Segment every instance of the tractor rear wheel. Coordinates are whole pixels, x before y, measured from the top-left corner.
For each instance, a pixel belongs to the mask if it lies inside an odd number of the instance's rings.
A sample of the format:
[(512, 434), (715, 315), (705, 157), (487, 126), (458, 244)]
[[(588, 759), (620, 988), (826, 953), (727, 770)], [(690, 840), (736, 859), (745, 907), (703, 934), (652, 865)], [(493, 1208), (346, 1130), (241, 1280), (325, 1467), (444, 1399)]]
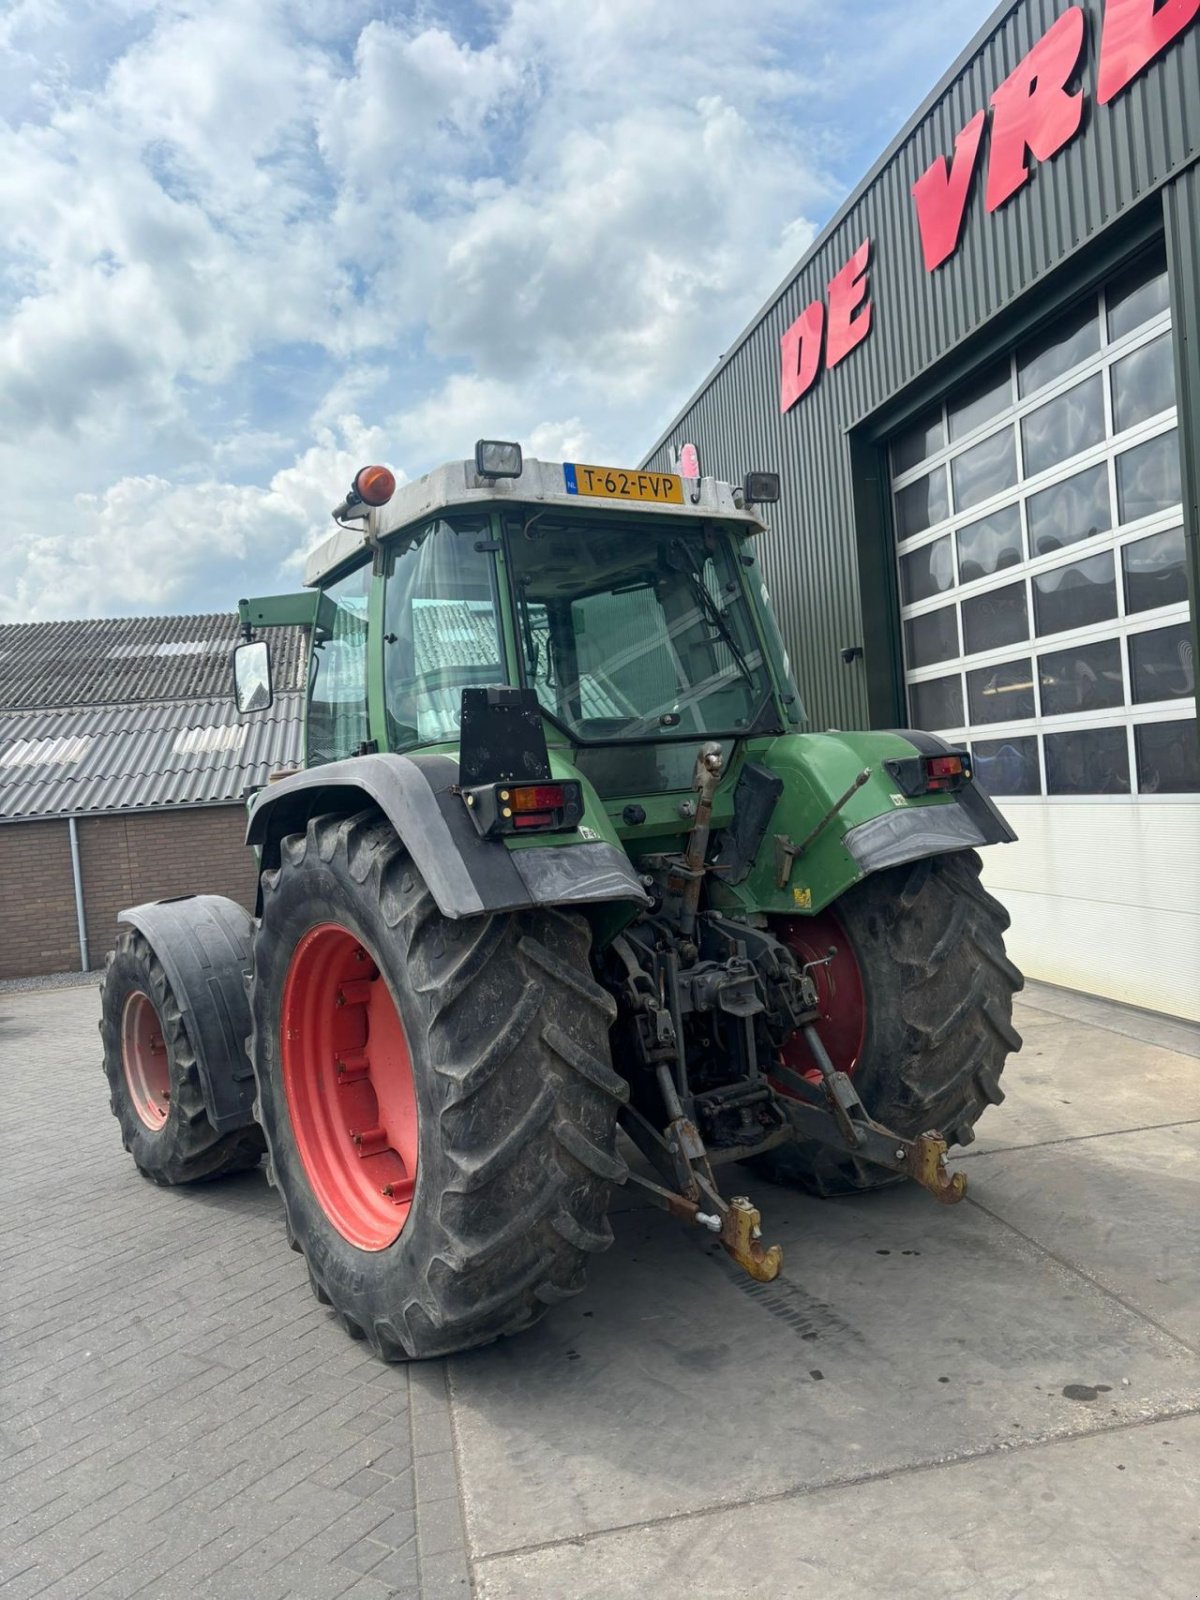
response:
[(170, 1186), (217, 1178), (256, 1166), (264, 1150), (260, 1130), (254, 1126), (219, 1134), (208, 1120), (193, 1046), (167, 975), (145, 936), (127, 928), (119, 933), (114, 949), (108, 956), (101, 984), (101, 1035), (112, 1110), (120, 1125), (123, 1142), (142, 1174), (159, 1185)]
[[(1012, 1023), (1012, 997), (1023, 985), (1023, 977), (1005, 954), (1003, 935), (1009, 924), (1008, 913), (980, 884), (980, 859), (974, 851), (933, 857), (880, 872), (859, 883), (836, 902), (817, 939), (808, 919), (792, 919), (778, 930), (802, 961), (820, 959), (837, 949), (828, 967), (815, 969), (824, 1020), (817, 1025), (835, 1066), (848, 1073), (870, 1116), (907, 1138), (937, 1128), (951, 1144), (966, 1145), (983, 1110), (1005, 1098), (999, 1082), (1007, 1056), (1022, 1046)], [(895, 1174), (819, 1143), (803, 1140), (758, 1158), (755, 1165), (768, 1176), (827, 1197), (902, 1182)], [(783, 1053), (789, 1067), (819, 1082), (806, 1042), (797, 1035)]]
[(611, 1066), (607, 1036), (616, 1005), (589, 973), (590, 930), (583, 918), (548, 910), (444, 919), (392, 826), (370, 809), (351, 817), (319, 816), (282, 842), (280, 865), (263, 873), (263, 916), (255, 937), (251, 1008), (259, 1119), (267, 1138), (271, 1178), (282, 1194), (290, 1243), (304, 1254), (317, 1300), (331, 1305), (343, 1327), (388, 1360), (437, 1356), (483, 1344), (534, 1323), (547, 1307), (583, 1288), (587, 1258), (612, 1243), (607, 1214), (610, 1187), (626, 1175), (615, 1148), (618, 1107), (628, 1090)]

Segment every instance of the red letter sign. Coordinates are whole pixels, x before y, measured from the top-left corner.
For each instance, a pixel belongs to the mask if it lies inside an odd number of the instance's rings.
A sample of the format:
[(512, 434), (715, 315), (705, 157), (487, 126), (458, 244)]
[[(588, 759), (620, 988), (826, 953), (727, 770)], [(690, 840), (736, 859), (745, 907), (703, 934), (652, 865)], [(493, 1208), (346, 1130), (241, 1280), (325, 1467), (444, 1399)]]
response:
[(986, 196), (987, 211), (994, 212), (1028, 181), (1027, 151), (1040, 161), (1050, 160), (1078, 131), (1082, 120), (1084, 97), (1082, 89), (1072, 96), (1065, 89), (1078, 64), (1084, 43), (1085, 17), (1081, 7), (1075, 6), (1063, 14), (993, 95), (994, 120)]
[(781, 338), (782, 361), (780, 410), (785, 413), (810, 389), (818, 374), (820, 362), (824, 327), (824, 305), (819, 301), (814, 301), (801, 314)]
[(1107, 104), (1132, 82), (1154, 57), (1169, 45), (1200, 13), (1200, 0), (1167, 0), (1156, 7), (1155, 0), (1108, 0), (1105, 13), (1099, 60), (1097, 99), (1100, 104)]
[(960, 238), (971, 180), (976, 167), (981, 139), (986, 120), (986, 112), (980, 111), (957, 136), (953, 160), (948, 172), (945, 156), (939, 156), (913, 187), (926, 269), (931, 272), (955, 252)]
[(844, 268), (828, 284), (829, 315), (826, 348), (826, 367), (831, 370), (866, 337), (870, 330), (872, 318), (872, 306), (868, 297), (867, 271), (872, 241), (868, 238), (860, 245)]

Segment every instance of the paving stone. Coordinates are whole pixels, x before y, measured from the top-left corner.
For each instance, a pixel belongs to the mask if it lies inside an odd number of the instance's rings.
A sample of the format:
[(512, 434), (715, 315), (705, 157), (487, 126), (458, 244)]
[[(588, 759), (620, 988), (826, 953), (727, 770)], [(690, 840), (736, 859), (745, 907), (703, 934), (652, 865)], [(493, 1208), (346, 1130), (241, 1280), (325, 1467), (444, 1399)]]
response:
[[(4, 1600), (381, 1600), (421, 1597), (412, 1439), (433, 1453), (428, 1488), (438, 1502), (455, 1492), (442, 1367), (418, 1383), (418, 1410), (410, 1417), (408, 1369), (380, 1364), (347, 1338), (310, 1293), (302, 1260), (286, 1248), (278, 1199), (259, 1171), (198, 1189), (160, 1190), (142, 1181), (121, 1146), (99, 1063), (96, 990), (91, 986), (53, 994), (9, 992), (0, 997), (0, 1586)], [(63, 1237), (60, 1182), (23, 1131), (42, 1116), (48, 1095), (72, 1133), (73, 1192), (70, 1239)]]

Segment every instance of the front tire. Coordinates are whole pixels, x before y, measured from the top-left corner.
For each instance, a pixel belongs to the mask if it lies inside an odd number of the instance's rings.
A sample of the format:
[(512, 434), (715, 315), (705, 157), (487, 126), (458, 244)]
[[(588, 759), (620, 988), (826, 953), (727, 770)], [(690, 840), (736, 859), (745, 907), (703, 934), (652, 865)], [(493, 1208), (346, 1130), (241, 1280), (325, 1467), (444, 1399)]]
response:
[[(1003, 907), (981, 885), (978, 853), (968, 851), (924, 859), (874, 874), (849, 890), (831, 909), (845, 943), (838, 959), (853, 958), (850, 988), (860, 997), (861, 1019), (852, 1027), (831, 1012), (818, 1028), (837, 1068), (847, 1070), (870, 1116), (908, 1139), (937, 1128), (950, 1144), (966, 1145), (974, 1139), (974, 1125), (987, 1107), (1005, 1099), (999, 1082), (1008, 1054), (1020, 1050), (1022, 1041), (1012, 1024), (1012, 1000), (1025, 980), (1006, 955), (1002, 937), (1011, 920)], [(842, 1195), (904, 1181), (894, 1174), (826, 1145), (805, 1139), (757, 1158), (755, 1165), (769, 1177), (823, 1196)], [(793, 943), (802, 936), (803, 919), (795, 919)], [(815, 951), (798, 950), (801, 960), (825, 953)], [(838, 1040), (842, 1043), (848, 1059), (839, 1059)]]
[(254, 1126), (220, 1134), (213, 1127), (206, 1112), (195, 1052), (170, 982), (151, 945), (141, 933), (127, 928), (119, 933), (114, 950), (108, 955), (101, 985), (101, 1033), (112, 1111), (120, 1126), (123, 1142), (143, 1176), (164, 1187), (218, 1178), (256, 1166), (264, 1149), (261, 1131)]
[(263, 916), (255, 937), (251, 995), (252, 1049), (272, 1180), (282, 1193), (290, 1242), (305, 1256), (314, 1291), (353, 1337), (365, 1338), (383, 1360), (434, 1357), (486, 1343), (532, 1324), (554, 1303), (581, 1290), (588, 1257), (612, 1243), (607, 1211), (610, 1187), (626, 1175), (615, 1148), (618, 1107), (628, 1090), (611, 1066), (607, 1034), (616, 1006), (589, 973), (590, 929), (582, 918), (549, 910), (446, 920), (391, 825), (373, 810), (348, 818), (321, 815), (282, 843), (280, 866), (263, 874)]

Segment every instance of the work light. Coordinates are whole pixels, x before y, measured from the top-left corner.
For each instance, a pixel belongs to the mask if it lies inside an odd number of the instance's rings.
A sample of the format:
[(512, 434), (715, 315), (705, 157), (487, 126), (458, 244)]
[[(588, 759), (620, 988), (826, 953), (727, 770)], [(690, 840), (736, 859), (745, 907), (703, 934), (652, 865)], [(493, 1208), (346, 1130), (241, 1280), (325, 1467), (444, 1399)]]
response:
[(745, 504), (773, 504), (779, 502), (781, 487), (779, 474), (770, 472), (751, 472), (745, 476), (743, 492)]
[(475, 464), (478, 475), (489, 478), (518, 477), (522, 474), (522, 451), (519, 443), (491, 440), (479, 440), (475, 447)]

